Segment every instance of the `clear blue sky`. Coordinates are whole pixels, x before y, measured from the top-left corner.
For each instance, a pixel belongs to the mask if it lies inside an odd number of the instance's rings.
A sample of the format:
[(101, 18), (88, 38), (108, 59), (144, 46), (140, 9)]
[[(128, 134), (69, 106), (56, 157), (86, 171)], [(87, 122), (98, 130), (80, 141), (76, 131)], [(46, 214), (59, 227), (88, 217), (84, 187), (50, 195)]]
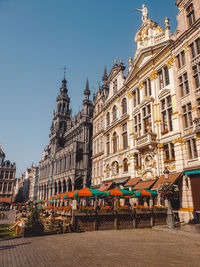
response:
[(97, 87), (97, 81), (101, 79), (105, 64), (110, 70), (115, 59), (122, 59), (127, 67), (129, 57), (135, 54), (134, 35), (141, 25), (141, 13), (135, 12), (133, 8), (140, 8), (144, 2), (149, 10), (149, 17), (163, 27), (165, 17), (169, 17), (172, 31), (176, 29), (176, 17), (178, 9), (175, 5), (175, 0), (167, 0), (163, 1), (157, 0), (146, 1), (132, 0), (0, 0), (0, 142), (8, 159), (17, 163), (17, 178), (32, 162), (37, 165), (42, 156), (42, 150), (48, 143), (48, 138), (53, 112), (56, 106), (56, 99), (63, 76), (63, 66), (66, 65), (67, 69), (66, 75), (68, 83), (68, 88), (73, 114), (77, 112), (82, 103), (86, 79), (88, 77), (91, 89)]

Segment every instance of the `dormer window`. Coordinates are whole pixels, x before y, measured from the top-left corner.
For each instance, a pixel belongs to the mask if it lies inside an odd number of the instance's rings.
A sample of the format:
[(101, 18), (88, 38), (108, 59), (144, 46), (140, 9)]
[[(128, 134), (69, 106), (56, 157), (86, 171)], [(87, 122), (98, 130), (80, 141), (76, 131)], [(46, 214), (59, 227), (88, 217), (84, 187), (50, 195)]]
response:
[(195, 17), (193, 4), (190, 4), (188, 8), (186, 9), (188, 22), (189, 26), (192, 26), (195, 22)]
[(117, 80), (116, 78), (113, 82), (113, 96), (117, 91)]

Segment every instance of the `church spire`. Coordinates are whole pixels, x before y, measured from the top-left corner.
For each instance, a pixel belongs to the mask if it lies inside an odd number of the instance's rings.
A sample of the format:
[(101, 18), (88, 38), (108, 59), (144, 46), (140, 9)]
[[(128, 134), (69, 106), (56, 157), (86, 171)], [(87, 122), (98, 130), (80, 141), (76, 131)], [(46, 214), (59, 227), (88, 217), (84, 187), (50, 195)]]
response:
[(102, 81), (105, 83), (106, 82), (108, 78), (107, 73), (107, 69), (105, 65), (104, 69), (104, 73), (102, 77)]
[(90, 91), (89, 88), (89, 82), (87, 77), (86, 84), (84, 92), (85, 100), (89, 100)]

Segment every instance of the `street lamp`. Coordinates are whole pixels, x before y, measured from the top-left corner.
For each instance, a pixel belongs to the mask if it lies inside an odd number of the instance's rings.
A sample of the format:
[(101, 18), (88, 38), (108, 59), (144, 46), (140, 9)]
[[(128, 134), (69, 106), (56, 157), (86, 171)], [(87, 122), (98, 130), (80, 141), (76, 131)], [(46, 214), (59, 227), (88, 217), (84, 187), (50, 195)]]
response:
[[(168, 228), (172, 229), (173, 227), (174, 229), (174, 216), (171, 203), (171, 199), (170, 195), (168, 195), (167, 200), (168, 200), (167, 215), (167, 220)], [(173, 187), (175, 185), (170, 185), (169, 182), (169, 171), (167, 167), (168, 166), (165, 166), (164, 171), (163, 171), (166, 182), (168, 185)]]

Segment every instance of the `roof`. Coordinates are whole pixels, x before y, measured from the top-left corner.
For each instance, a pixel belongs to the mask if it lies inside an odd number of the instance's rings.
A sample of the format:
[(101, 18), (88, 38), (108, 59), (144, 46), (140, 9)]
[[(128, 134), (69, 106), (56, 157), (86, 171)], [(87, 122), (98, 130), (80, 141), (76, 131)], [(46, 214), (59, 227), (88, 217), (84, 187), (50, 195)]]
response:
[[(167, 183), (166, 182), (166, 178), (165, 180), (164, 175), (162, 175), (153, 186), (151, 189), (156, 189), (160, 186), (159, 185)], [(169, 174), (169, 182), (173, 184), (174, 183), (175, 183), (177, 179), (182, 173), (180, 172), (176, 173), (173, 173)]]
[(113, 182), (107, 182), (109, 183), (104, 183), (100, 186), (101, 187), (97, 189), (101, 191), (105, 191), (109, 190)]
[(5, 154), (1, 148), (1, 144), (0, 147), (0, 155), (4, 157), (5, 157)]
[(11, 203), (11, 197), (7, 198), (0, 198), (0, 203), (6, 202), (7, 203)]
[(140, 178), (139, 177), (137, 178), (133, 178), (129, 180), (128, 181), (124, 186), (134, 186), (135, 185), (139, 182)]
[(142, 181), (136, 184), (133, 189), (135, 190), (136, 189), (149, 189), (156, 181), (157, 180), (152, 180), (150, 181)]

